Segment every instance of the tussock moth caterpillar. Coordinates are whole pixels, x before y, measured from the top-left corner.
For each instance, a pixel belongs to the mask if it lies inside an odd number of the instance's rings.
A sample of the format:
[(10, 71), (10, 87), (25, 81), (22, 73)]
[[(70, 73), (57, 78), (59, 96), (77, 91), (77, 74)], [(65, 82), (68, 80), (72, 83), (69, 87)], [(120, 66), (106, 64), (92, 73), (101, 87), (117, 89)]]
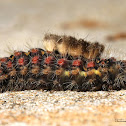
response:
[(64, 90), (87, 91), (91, 91), (106, 90), (104, 91), (113, 90), (117, 90), (126, 89), (126, 60), (117, 60), (113, 57), (104, 59), (100, 57), (103, 52), (105, 47), (97, 42), (95, 43), (88, 42), (82, 39), (77, 39), (71, 36), (48, 34), (46, 34), (43, 40), (43, 44), (46, 50), (39, 48), (35, 48), (31, 49), (27, 52), (20, 51), (14, 52), (14, 54), (9, 57), (5, 57), (0, 59), (0, 92), (10, 91), (27, 90), (37, 89), (50, 90)]

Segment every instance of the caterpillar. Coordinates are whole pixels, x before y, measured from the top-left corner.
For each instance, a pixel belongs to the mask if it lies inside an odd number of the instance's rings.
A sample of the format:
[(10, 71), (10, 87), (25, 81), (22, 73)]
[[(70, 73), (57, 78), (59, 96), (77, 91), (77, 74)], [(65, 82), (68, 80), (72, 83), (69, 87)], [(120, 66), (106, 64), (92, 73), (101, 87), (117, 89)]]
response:
[(14, 54), (9, 57), (0, 58), (0, 92), (13, 91), (34, 90), (38, 90), (40, 89), (45, 90), (49, 90), (63, 91), (67, 90), (76, 91), (97, 91), (104, 90), (102, 91), (117, 90), (126, 89), (126, 60), (117, 60), (113, 57), (104, 59), (101, 58), (101, 54), (102, 54), (104, 50), (104, 46), (98, 42), (94, 43), (88, 42), (82, 39), (77, 39), (71, 36), (67, 36), (63, 35), (63, 36), (51, 34), (46, 34), (43, 40), (43, 43), (45, 50), (41, 48), (31, 48), (28, 52), (20, 51), (14, 51)]

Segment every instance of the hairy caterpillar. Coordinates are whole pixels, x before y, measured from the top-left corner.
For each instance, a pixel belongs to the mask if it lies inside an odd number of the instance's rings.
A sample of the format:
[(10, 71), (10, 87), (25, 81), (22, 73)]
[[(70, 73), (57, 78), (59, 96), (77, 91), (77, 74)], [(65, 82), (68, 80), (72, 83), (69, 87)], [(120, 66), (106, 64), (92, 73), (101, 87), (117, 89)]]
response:
[(114, 58), (101, 59), (100, 55), (104, 50), (104, 46), (98, 43), (92, 43), (85, 41), (82, 39), (77, 40), (77, 39), (71, 36), (60, 36), (52, 34), (46, 34), (43, 41), (46, 51), (40, 48), (35, 48), (31, 49), (27, 52), (20, 51), (14, 52), (14, 54), (9, 57), (5, 57), (0, 59), (0, 92), (11, 91), (16, 91), (37, 89), (50, 90), (57, 90), (61, 91), (62, 90), (87, 91), (91, 91), (106, 90), (104, 91), (113, 90), (117, 90), (126, 89), (126, 60), (117, 60)]

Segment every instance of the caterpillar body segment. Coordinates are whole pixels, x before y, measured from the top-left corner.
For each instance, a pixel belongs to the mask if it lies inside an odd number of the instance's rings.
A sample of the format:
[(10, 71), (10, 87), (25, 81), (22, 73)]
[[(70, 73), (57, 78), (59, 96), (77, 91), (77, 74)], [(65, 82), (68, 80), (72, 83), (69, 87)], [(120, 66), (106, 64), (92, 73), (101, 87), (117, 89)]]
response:
[[(77, 40), (76, 38), (69, 36), (60, 36), (51, 34), (47, 34), (44, 38), (44, 44), (47, 50), (44, 50), (40, 48), (35, 48), (31, 49), (27, 52), (19, 51), (15, 51), (14, 54), (9, 57), (1, 58), (0, 61), (0, 92), (11, 91), (33, 90), (37, 90), (41, 89), (46, 90), (55, 90), (62, 91), (66, 90), (79, 91), (93, 91), (106, 90), (104, 91), (113, 90), (117, 90), (126, 89), (126, 60), (117, 60), (114, 58), (102, 59), (100, 56), (104, 49), (104, 46), (98, 43), (90, 43), (85, 41), (81, 39)], [(47, 46), (51, 44), (51, 46)]]

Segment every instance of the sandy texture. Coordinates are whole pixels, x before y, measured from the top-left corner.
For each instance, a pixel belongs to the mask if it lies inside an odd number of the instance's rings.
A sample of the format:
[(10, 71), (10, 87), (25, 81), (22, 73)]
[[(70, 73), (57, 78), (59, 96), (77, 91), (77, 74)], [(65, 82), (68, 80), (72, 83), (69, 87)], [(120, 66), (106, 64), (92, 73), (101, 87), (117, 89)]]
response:
[[(0, 3), (0, 57), (8, 56), (13, 53), (14, 50), (23, 50), (27, 51), (29, 48), (36, 47), (42, 47), (42, 39), (44, 34), (48, 32), (59, 34), (63, 34), (72, 35), (78, 38), (84, 38), (90, 41), (98, 41), (106, 45), (106, 50), (102, 57), (107, 57), (114, 56), (120, 59), (126, 59), (126, 39), (110, 40), (107, 39), (107, 36), (122, 32), (126, 32), (126, 0), (94, 0), (96, 1), (88, 0), (63, 0), (61, 1), (55, 0), (7, 0), (3, 1), (1, 0)], [(6, 92), (0, 95), (0, 125), (26, 126), (29, 125), (51, 125), (58, 126), (63, 125), (67, 126), (72, 125), (111, 125), (126, 125), (126, 91), (104, 92), (74, 92), (70, 91), (64, 92), (56, 92), (34, 91), (24, 91), (20, 92)]]
[[(73, 126), (80, 125), (103, 125), (101, 124), (108, 125), (119, 125), (119, 122), (115, 122), (118, 121), (126, 121), (126, 105), (125, 107), (126, 99), (126, 91), (104, 92), (101, 91), (97, 92), (74, 92), (70, 91), (58, 92), (53, 92), (33, 91), (24, 91), (20, 92), (9, 92), (1, 94), (0, 95), (0, 125), (75, 125)], [(120, 125), (125, 125), (125, 122), (121, 122)]]

